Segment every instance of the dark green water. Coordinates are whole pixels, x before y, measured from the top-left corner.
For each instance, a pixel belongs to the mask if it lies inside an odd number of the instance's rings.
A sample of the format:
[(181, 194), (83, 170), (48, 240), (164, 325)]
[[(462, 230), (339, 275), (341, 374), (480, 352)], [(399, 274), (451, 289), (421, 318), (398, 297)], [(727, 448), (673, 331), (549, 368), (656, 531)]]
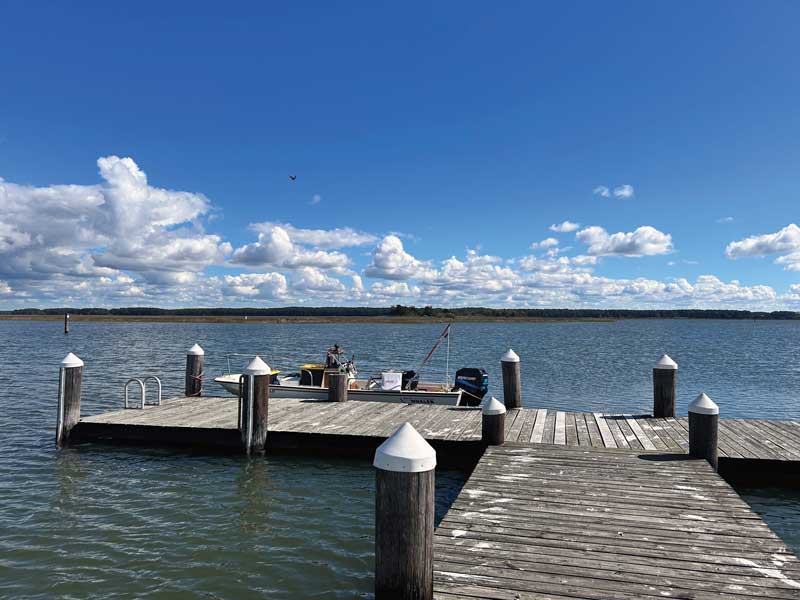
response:
[[(163, 378), (166, 396), (181, 392), (185, 350), (197, 341), (206, 349), (208, 375), (225, 371), (224, 352), (261, 352), (271, 365), (286, 368), (307, 360), (319, 361), (325, 348), (336, 341), (355, 352), (362, 375), (387, 367), (416, 367), (442, 328), (438, 325), (314, 325), (73, 323), (71, 335), (63, 336), (60, 322), (0, 322), (0, 598), (248, 598), (257, 594), (271, 598), (348, 598), (370, 596), (372, 584), (374, 473), (368, 463), (324, 458), (196, 456), (171, 452), (88, 447), (57, 451), (53, 449), (58, 363), (71, 350), (85, 360), (83, 413), (89, 414), (122, 407), (122, 386), (128, 377), (154, 374)], [(499, 357), (510, 345), (522, 358), (524, 402), (530, 406), (579, 410), (646, 412), (651, 404), (651, 368), (661, 352), (668, 351), (679, 364), (679, 413), (703, 389), (719, 403), (723, 415), (799, 419), (800, 323), (712, 321), (629, 321), (616, 323), (468, 324), (454, 326), (450, 367), (479, 366), (489, 369), (493, 393), (499, 393)], [(779, 490), (742, 490), (746, 498), (795, 551), (800, 551), (800, 494)], [(437, 512), (440, 517), (463, 483), (461, 473), (437, 470)], [(444, 369), (444, 355), (434, 366)]]

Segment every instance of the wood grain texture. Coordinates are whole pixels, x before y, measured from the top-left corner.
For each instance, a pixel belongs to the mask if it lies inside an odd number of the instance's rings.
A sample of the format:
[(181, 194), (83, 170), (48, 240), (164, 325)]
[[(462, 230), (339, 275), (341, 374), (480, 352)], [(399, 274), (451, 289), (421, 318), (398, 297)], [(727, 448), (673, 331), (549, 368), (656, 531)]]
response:
[(675, 403), (677, 380), (677, 369), (661, 369), (653, 368), (653, 388), (654, 392), (653, 417), (675, 417)]
[[(480, 442), (482, 435), (482, 417), (480, 408), (350, 401), (344, 403), (293, 399), (270, 398), (268, 430), (291, 434), (312, 434), (330, 436), (349, 436), (384, 439), (407, 420), (427, 439), (454, 442)], [(659, 450), (678, 453), (689, 453), (689, 422), (687, 417), (669, 418), (654, 418), (647, 415), (622, 415), (606, 413), (588, 413), (525, 408), (508, 411), (505, 421), (505, 441), (595, 449), (614, 448), (650, 451)], [(144, 428), (174, 427), (198, 429), (198, 444), (203, 445), (199, 431), (209, 428), (236, 429), (237, 404), (234, 397), (183, 397), (166, 400), (161, 406), (148, 406), (144, 409), (118, 410), (81, 419), (82, 423), (99, 423), (122, 427), (135, 425)], [(718, 439), (719, 458), (762, 460), (800, 463), (800, 423), (787, 421), (720, 419)]]
[(415, 473), (395, 472), (376, 469), (375, 535), (375, 599), (430, 600), (433, 595), (433, 551), (435, 470)]
[(197, 355), (189, 354), (186, 358), (185, 383), (185, 388), (184, 392), (185, 396), (200, 396), (202, 393), (202, 378), (204, 363), (204, 355)]
[(519, 362), (501, 362), (504, 399), (504, 403), (507, 409), (522, 408), (521, 391), (521, 371)]
[(502, 445), (505, 441), (505, 435), (506, 413), (494, 415), (482, 415), (482, 442), (487, 445)]
[(77, 425), (80, 420), (83, 366), (62, 369), (62, 386), (63, 402), (60, 428), (57, 428), (56, 435), (56, 447), (63, 447), (69, 444), (69, 440), (72, 429)]
[(704, 599), (797, 598), (800, 587), (800, 562), (706, 461), (642, 451), (597, 448), (586, 451), (558, 446), (508, 444), (487, 449), (434, 535), (434, 589), (436, 598), (579, 598), (632, 600), (664, 597)]

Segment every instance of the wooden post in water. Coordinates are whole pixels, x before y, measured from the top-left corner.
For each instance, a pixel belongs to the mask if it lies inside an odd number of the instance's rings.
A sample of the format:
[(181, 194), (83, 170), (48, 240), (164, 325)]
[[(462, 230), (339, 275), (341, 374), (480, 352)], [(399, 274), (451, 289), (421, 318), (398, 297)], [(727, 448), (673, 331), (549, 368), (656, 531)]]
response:
[(520, 360), (518, 355), (511, 349), (501, 357), (504, 398), (504, 404), (507, 409), (521, 408), (522, 404), (521, 399), (521, 381)]
[(69, 313), (65, 313), (64, 316), (64, 335), (69, 334), (69, 323), (70, 317)]
[(349, 378), (347, 373), (337, 372), (331, 372), (328, 376), (328, 402), (343, 402), (347, 401), (348, 393), (348, 388)]
[(271, 375), (271, 368), (257, 355), (250, 362), (243, 371), (242, 401), (241, 412), (241, 438), (243, 447), (248, 455), (252, 452), (264, 452), (266, 448), (268, 420), (269, 386)]
[(663, 354), (653, 369), (653, 386), (654, 394), (653, 417), (675, 417), (675, 405), (677, 374), (678, 365), (667, 354)]
[(716, 472), (718, 468), (718, 432), (719, 408), (705, 393), (701, 393), (689, 406), (689, 453), (693, 458), (706, 458)]
[(59, 389), (57, 423), (55, 442), (57, 447), (61, 448), (68, 444), (71, 430), (80, 421), (80, 406), (82, 382), (82, 374), (84, 362), (71, 352), (61, 362), (59, 374)]
[(409, 423), (405, 423), (375, 451), (374, 465), (376, 469), (375, 558), (375, 600), (431, 600), (433, 596), (433, 554), (434, 506), (436, 452)]
[(185, 387), (185, 396), (189, 397), (192, 396), (199, 397), (202, 393), (202, 380), (204, 361), (204, 349), (197, 344), (195, 344), (188, 350), (186, 360)]
[(487, 445), (502, 445), (505, 440), (505, 425), (506, 407), (495, 398), (493, 396), (487, 404), (482, 408), (482, 442)]

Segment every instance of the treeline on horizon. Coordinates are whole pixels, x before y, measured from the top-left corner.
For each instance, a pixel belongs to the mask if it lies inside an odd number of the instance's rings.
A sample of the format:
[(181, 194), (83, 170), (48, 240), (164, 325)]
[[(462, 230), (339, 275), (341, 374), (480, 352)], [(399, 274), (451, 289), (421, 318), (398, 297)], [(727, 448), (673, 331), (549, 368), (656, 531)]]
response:
[(78, 315), (117, 316), (235, 317), (239, 316), (272, 317), (426, 317), (440, 319), (448, 319), (485, 317), (494, 319), (511, 318), (560, 319), (611, 319), (644, 318), (767, 319), (790, 320), (800, 319), (800, 312), (786, 311), (776, 311), (770, 312), (722, 309), (560, 309), (552, 308), (530, 309), (512, 309), (477, 307), (445, 308), (426, 306), (422, 307), (398, 305), (388, 307), (291, 307), (269, 308), (233, 308), (217, 307), (168, 309), (153, 307), (95, 308), (77, 308), (69, 307), (40, 309), (28, 308), (0, 312), (9, 315), (60, 315), (66, 313)]

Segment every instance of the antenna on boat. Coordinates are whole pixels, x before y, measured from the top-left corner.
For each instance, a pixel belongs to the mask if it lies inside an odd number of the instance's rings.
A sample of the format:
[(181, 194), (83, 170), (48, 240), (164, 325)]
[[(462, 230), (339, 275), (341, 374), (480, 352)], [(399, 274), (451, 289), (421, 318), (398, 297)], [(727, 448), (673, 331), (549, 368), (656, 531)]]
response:
[(449, 384), (449, 368), (450, 346), (450, 342), (451, 332), (450, 325), (448, 325), (448, 329), (449, 327), (447, 338), (447, 347), (446, 360), (445, 379), (444, 383), (446, 388)]

